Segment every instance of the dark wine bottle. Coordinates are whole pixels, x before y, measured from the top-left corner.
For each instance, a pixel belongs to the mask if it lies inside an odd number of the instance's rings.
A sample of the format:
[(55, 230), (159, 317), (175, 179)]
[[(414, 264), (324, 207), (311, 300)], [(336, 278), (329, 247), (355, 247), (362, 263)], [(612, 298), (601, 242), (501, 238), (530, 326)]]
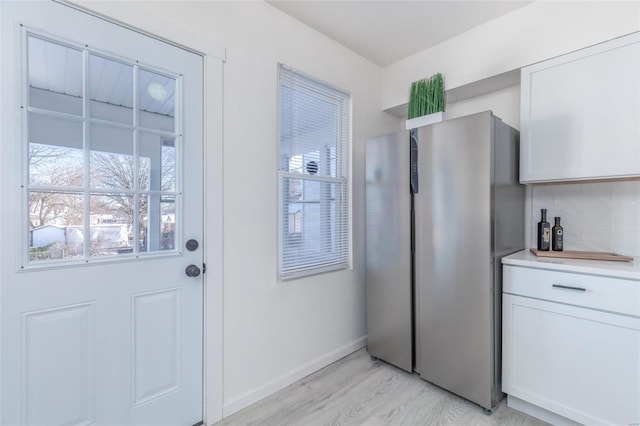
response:
[(554, 219), (555, 223), (552, 229), (552, 250), (557, 251), (563, 251), (563, 228), (560, 224), (561, 217), (555, 217)]
[(549, 251), (551, 243), (551, 230), (550, 225), (547, 221), (547, 209), (541, 209), (541, 220), (538, 224), (537, 249), (541, 251)]

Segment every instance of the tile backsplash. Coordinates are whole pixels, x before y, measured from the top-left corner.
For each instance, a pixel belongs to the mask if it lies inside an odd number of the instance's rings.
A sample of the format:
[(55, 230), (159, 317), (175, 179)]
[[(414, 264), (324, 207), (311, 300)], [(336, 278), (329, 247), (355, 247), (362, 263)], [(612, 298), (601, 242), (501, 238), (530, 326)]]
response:
[(637, 257), (640, 256), (640, 181), (629, 181), (627, 182), (617, 182), (566, 184), (533, 186), (531, 194), (531, 235), (532, 247), (535, 247), (537, 239), (537, 224), (540, 220), (540, 209), (547, 208), (547, 221), (553, 226), (555, 216), (560, 216), (564, 232), (564, 250), (603, 251), (610, 252)]

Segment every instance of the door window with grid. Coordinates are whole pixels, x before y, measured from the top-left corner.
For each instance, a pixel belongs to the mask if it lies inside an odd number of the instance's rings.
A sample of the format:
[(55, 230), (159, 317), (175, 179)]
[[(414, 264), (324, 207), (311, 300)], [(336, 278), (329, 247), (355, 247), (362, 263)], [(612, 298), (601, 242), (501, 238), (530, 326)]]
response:
[(351, 254), (350, 241), (349, 175), (351, 130), (351, 96), (343, 91), (284, 66), (279, 65), (279, 138), (280, 142), (279, 159), (279, 275), (281, 279), (289, 279), (349, 267)]
[(57, 261), (87, 261), (91, 259), (118, 256), (130, 256), (173, 251), (176, 247), (176, 226), (179, 198), (177, 175), (180, 117), (176, 114), (180, 92), (180, 77), (133, 62), (55, 40), (33, 33), (27, 33), (26, 86), (25, 90), (26, 150), (25, 203), (27, 207), (28, 237), (27, 264)]

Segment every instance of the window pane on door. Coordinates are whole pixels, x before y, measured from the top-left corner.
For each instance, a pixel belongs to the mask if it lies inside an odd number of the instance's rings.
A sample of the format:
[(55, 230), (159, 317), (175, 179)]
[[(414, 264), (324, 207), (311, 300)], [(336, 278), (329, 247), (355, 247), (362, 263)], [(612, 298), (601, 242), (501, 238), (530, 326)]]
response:
[(175, 250), (175, 236), (176, 214), (176, 200), (175, 196), (163, 196), (161, 199), (161, 217), (160, 240), (160, 250)]
[(91, 117), (116, 122), (133, 124), (133, 67), (119, 62), (95, 55), (89, 55), (89, 94), (90, 104), (89, 108)]
[(133, 145), (133, 131), (113, 126), (91, 125), (89, 143), (91, 148), (90, 163), (90, 184), (92, 188), (125, 189), (134, 190), (134, 168)]
[(176, 198), (173, 196), (155, 194), (140, 197), (139, 219), (140, 227), (140, 235), (139, 242), (140, 252), (145, 252), (175, 250), (175, 244)]
[(139, 73), (138, 82), (139, 121), (139, 125), (143, 127), (173, 132), (175, 129), (175, 79), (146, 70), (140, 69)]
[(83, 111), (82, 85), (83, 77), (82, 51), (30, 35), (27, 38), (28, 60), (28, 84), (29, 106), (69, 114), (82, 115)]
[(67, 120), (56, 117), (30, 113), (28, 134), (29, 142), (28, 163), (29, 185), (43, 185), (59, 187), (82, 187), (84, 174), (83, 165), (83, 145), (82, 126), (81, 122)]
[(151, 175), (150, 177), (151, 160), (150, 158), (141, 156), (138, 161), (139, 167), (139, 185), (138, 189), (146, 191), (149, 190)]
[[(139, 148), (141, 177), (140, 190), (165, 191), (175, 191), (175, 138), (154, 134), (144, 132), (140, 132), (139, 141)], [(148, 173), (148, 180), (143, 181), (142, 176), (143, 169)]]
[(162, 143), (161, 154), (162, 158), (161, 163), (161, 191), (176, 191), (176, 147), (175, 138), (163, 138)]
[(38, 261), (82, 257), (84, 253), (84, 226), (83, 219), (84, 199), (82, 194), (45, 191), (30, 191), (28, 195), (29, 203), (29, 261)]
[(132, 240), (134, 208), (134, 197), (128, 194), (121, 194), (116, 193), (103, 195), (91, 194), (90, 199), (90, 256), (108, 256), (133, 252)]

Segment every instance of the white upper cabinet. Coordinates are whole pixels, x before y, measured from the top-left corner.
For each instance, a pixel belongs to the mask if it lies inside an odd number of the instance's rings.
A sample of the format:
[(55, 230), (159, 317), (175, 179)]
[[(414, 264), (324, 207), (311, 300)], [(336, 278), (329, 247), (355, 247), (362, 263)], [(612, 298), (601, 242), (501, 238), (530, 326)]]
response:
[(521, 78), (521, 149), (520, 182), (526, 183), (640, 177), (640, 32), (629, 35), (523, 68)]

